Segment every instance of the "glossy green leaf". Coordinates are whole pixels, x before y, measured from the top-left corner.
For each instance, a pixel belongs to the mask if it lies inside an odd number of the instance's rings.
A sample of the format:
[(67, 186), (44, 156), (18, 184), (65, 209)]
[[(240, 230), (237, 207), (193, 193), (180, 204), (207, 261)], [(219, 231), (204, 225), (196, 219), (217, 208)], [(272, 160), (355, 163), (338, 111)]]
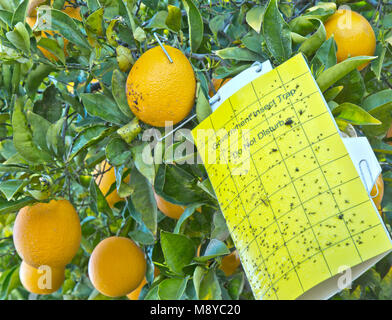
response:
[(375, 59), (375, 57), (358, 56), (358, 57), (349, 58), (337, 64), (322, 72), (316, 79), (322, 93), (339, 80), (361, 65), (365, 62), (370, 61)]
[(326, 40), (326, 31), (324, 25), (321, 21), (316, 19), (316, 20), (319, 24), (319, 26), (316, 32), (314, 33), (307, 39), (302, 43), (299, 49), (300, 52), (304, 53), (307, 57), (311, 57), (321, 46)]
[(2, 192), (9, 202), (12, 199), (15, 194), (21, 190), (24, 186), (28, 184), (28, 181), (13, 179), (9, 180), (7, 180), (0, 182), (0, 192)]
[(233, 47), (229, 47), (231, 48), (226, 48), (215, 51), (215, 54), (219, 57), (223, 59), (230, 59), (238, 61), (257, 61), (259, 57), (257, 54), (247, 49), (243, 48)]
[(120, 166), (124, 164), (131, 157), (132, 153), (128, 145), (124, 140), (117, 136), (113, 138), (112, 138), (107, 145), (105, 151), (106, 156), (110, 164), (114, 165), (115, 166)]
[(112, 81), (112, 91), (113, 97), (116, 102), (118, 107), (123, 114), (131, 120), (134, 116), (129, 106), (127, 101), (126, 92), (124, 89), (126, 86), (126, 81), (127, 79), (122, 72), (117, 69), (116, 68), (113, 72)]
[(157, 207), (152, 188), (151, 184), (148, 181), (138, 170), (135, 166), (131, 171), (130, 186), (132, 190), (132, 201), (134, 205), (136, 210), (141, 214), (143, 222), (150, 231), (155, 235), (157, 231)]
[(179, 300), (182, 296), (185, 290), (189, 277), (182, 278), (184, 279), (178, 278), (166, 279), (161, 282), (158, 287), (158, 293), (160, 300)]
[(77, 154), (89, 147), (96, 144), (103, 139), (108, 136), (116, 130), (116, 127), (108, 127), (104, 125), (94, 125), (83, 130), (76, 136), (73, 142), (71, 147), (70, 158), (74, 158)]
[(39, 40), (38, 45), (38, 46), (42, 47), (47, 50), (60, 60), (64, 65), (65, 63), (65, 58), (64, 49), (60, 46), (56, 40), (48, 38), (43, 37)]
[(27, 30), (23, 22), (18, 22), (15, 26), (14, 30), (12, 31), (7, 32), (6, 35), (7, 39), (17, 48), (22, 51), (28, 56), (30, 55), (30, 38)]
[(204, 26), (202, 17), (193, 0), (182, 0), (187, 14), (188, 22), (189, 33), (191, 52), (197, 52), (197, 51), (201, 44), (203, 39)]
[(354, 125), (378, 125), (382, 123), (363, 109), (355, 104), (349, 103), (343, 103), (333, 110), (332, 112), (335, 117), (348, 122)]
[(254, 6), (252, 9), (247, 12), (246, 17), (246, 21), (250, 27), (258, 33), (260, 33), (261, 27), (262, 25), (265, 8), (260, 6)]
[(169, 29), (173, 30), (175, 32), (179, 32), (181, 28), (181, 20), (182, 18), (181, 9), (177, 7), (172, 5), (168, 5), (168, 15), (165, 22)]
[(221, 241), (217, 239), (211, 239), (209, 243), (202, 256), (194, 258), (194, 260), (200, 262), (204, 262), (216, 257), (226, 255), (230, 253), (230, 251), (225, 244)]
[(197, 94), (196, 109), (197, 118), (199, 122), (203, 121), (206, 118), (212, 113), (212, 110), (208, 100), (203, 91), (201, 87), (202, 86), (199, 86)]
[(191, 239), (186, 236), (162, 231), (161, 234), (161, 243), (162, 249), (166, 262), (168, 266), (174, 273), (179, 274), (183, 274), (183, 268), (191, 262), (195, 254), (196, 250), (195, 244)]
[(124, 115), (119, 108), (116, 103), (112, 99), (107, 96), (100, 93), (85, 93), (81, 94), (81, 98), (84, 105), (87, 111), (90, 115), (98, 117), (106, 121), (114, 123), (119, 125), (123, 125), (127, 123), (128, 119), (124, 117)]
[(8, 201), (4, 199), (0, 198), (0, 214), (11, 213), (16, 212), (22, 208), (28, 205), (30, 205), (36, 202), (33, 198), (29, 197), (26, 197), (21, 199), (13, 201)]
[(13, 136), (13, 143), (15, 148), (23, 158), (33, 163), (38, 163), (47, 162), (51, 160), (50, 156), (46, 153), (39, 149), (37, 145), (33, 142), (33, 135), (29, 126), (25, 115), (22, 110), (22, 103), (23, 103), (20, 99), (16, 101), (12, 118)]
[(279, 11), (278, 6), (278, 0), (270, 0), (264, 14), (263, 27), (263, 34), (268, 48), (272, 55), (277, 61), (281, 63), (288, 59), (291, 56), (292, 52), (291, 31), (288, 25)]

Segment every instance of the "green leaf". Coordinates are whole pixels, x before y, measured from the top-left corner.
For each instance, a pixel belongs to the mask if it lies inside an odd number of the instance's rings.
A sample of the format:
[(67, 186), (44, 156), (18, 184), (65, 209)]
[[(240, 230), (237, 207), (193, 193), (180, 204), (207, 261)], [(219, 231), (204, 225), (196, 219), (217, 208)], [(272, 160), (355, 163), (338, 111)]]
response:
[(1, 182), (0, 183), (0, 190), (4, 195), (7, 199), (9, 201), (12, 199), (15, 194), (21, 190), (24, 186), (28, 184), (28, 181), (20, 180), (6, 180)]
[(392, 89), (387, 89), (373, 94), (365, 98), (362, 105), (364, 109), (368, 111), (370, 114), (378, 119), (382, 122), (382, 126), (372, 127), (368, 127), (364, 128), (365, 134), (373, 136), (384, 136), (389, 128), (392, 121)]
[(320, 20), (316, 19), (315, 20), (319, 23), (319, 27), (315, 33), (314, 33), (307, 39), (302, 43), (299, 49), (300, 52), (304, 53), (307, 57), (311, 57), (321, 46), (326, 40), (326, 31), (324, 25)]
[(376, 49), (375, 55), (378, 57), (376, 60), (372, 61), (371, 66), (372, 71), (374, 72), (378, 80), (380, 80), (382, 69), (385, 62), (385, 56), (387, 52), (387, 46), (383, 46), (382, 44), (377, 44)]
[(0, 295), (0, 300), (5, 300), (11, 291), (16, 288), (20, 284), (19, 277), (19, 267), (20, 266), (16, 265), (7, 270), (1, 275), (0, 282), (1, 286)]
[(124, 140), (117, 136), (116, 136), (110, 140), (106, 147), (105, 152), (107, 158), (110, 164), (114, 165), (114, 166), (118, 167), (122, 165), (128, 160), (129, 160), (132, 154), (132, 152), (129, 147), (127, 143), (124, 142)]
[(7, 214), (15, 212), (28, 205), (30, 205), (36, 202), (33, 198), (30, 197), (26, 197), (15, 201), (9, 201), (0, 198), (0, 214)]
[(27, 9), (29, 2), (29, 0), (24, 0), (20, 2), (14, 13), (12, 17), (12, 26), (14, 26), (19, 22), (24, 24), (26, 15)]
[(216, 257), (226, 255), (230, 253), (230, 251), (225, 244), (221, 241), (217, 239), (211, 239), (203, 255), (204, 256), (196, 257), (195, 256), (194, 260), (200, 262), (204, 262)]
[(155, 175), (156, 172), (155, 167), (154, 158), (152, 157), (151, 150), (149, 143), (145, 142), (137, 146), (134, 146), (131, 151), (132, 151), (135, 166), (144, 177), (149, 181), (151, 185), (154, 183)]
[(368, 135), (373, 136), (384, 136), (388, 130), (391, 125), (392, 121), (392, 101), (390, 102), (375, 108), (369, 111), (369, 114), (378, 119), (382, 122), (382, 126), (372, 127), (367, 127), (363, 128), (364, 132)]
[(173, 233), (178, 234), (183, 224), (189, 217), (193, 215), (197, 208), (201, 207), (200, 206), (199, 204), (195, 204), (186, 208), (182, 214), (180, 218), (177, 222), (175, 229), (174, 228)]
[(198, 179), (194, 177), (187, 172), (176, 165), (165, 165), (161, 164), (155, 179), (154, 188), (155, 192), (166, 200), (173, 203), (187, 206), (196, 203), (207, 203), (211, 202), (210, 196), (197, 186)]
[(324, 97), (327, 102), (334, 100), (337, 95), (343, 90), (343, 86), (336, 86), (338, 87), (334, 87), (328, 90), (324, 93)]
[(113, 97), (116, 102), (118, 107), (123, 114), (130, 120), (134, 118), (134, 116), (129, 106), (127, 101), (126, 92), (124, 89), (126, 86), (126, 82), (127, 80), (123, 73), (117, 69), (116, 68), (113, 72), (112, 81), (112, 91)]
[[(82, 34), (77, 25), (73, 19), (63, 12), (58, 10), (53, 9), (49, 9), (45, 7), (41, 7), (37, 9), (39, 20), (38, 26), (38, 30), (50, 30), (59, 32), (62, 36), (68, 40), (81, 48), (91, 50), (89, 45), (86, 37)], [(42, 21), (42, 17), (49, 17), (48, 23)]]
[(103, 20), (104, 8), (101, 8), (90, 14), (86, 20), (86, 30), (91, 34), (97, 35), (98, 36), (103, 36), (104, 32), (103, 27)]
[(64, 49), (60, 46), (56, 40), (44, 37), (42, 37), (39, 41), (37, 45), (47, 50), (51, 53), (56, 57), (65, 65), (65, 58)]
[[(58, 90), (54, 85), (49, 85), (45, 90), (42, 96), (42, 100), (37, 101), (34, 105), (33, 109), (34, 113), (44, 118), (50, 122), (55, 123), (61, 117), (62, 113), (62, 102), (60, 99), (60, 94)], [(84, 110), (83, 113), (84, 115)]]
[(50, 152), (48, 147), (47, 144), (46, 135), (47, 137), (47, 132), (51, 124), (51, 123), (41, 116), (30, 111), (27, 111), (27, 120), (31, 128), (33, 136), (33, 142), (39, 147), (43, 150), (47, 152)]
[(99, 187), (95, 181), (92, 177), (89, 177), (90, 182), (89, 185), (89, 189), (91, 197), (90, 198), (90, 206), (93, 211), (97, 214), (101, 212), (106, 214), (110, 219), (114, 218), (113, 212), (106, 200), (105, 195), (101, 191)]
[(263, 34), (268, 48), (272, 55), (277, 61), (281, 63), (287, 60), (291, 56), (292, 52), (291, 32), (289, 26), (288, 26), (278, 8), (278, 0), (270, 0), (269, 4), (265, 11), (264, 15), (263, 26)]
[(50, 150), (59, 157), (63, 157), (65, 150), (65, 146), (64, 142), (62, 138), (62, 131), (65, 119), (66, 118), (61, 118), (55, 123), (50, 125), (50, 126), (47, 131), (46, 138), (47, 145), (49, 149)]
[(114, 123), (120, 125), (126, 124), (129, 119), (125, 118), (123, 114), (120, 110), (116, 103), (112, 99), (105, 95), (101, 93), (85, 93), (81, 94), (81, 98), (84, 105), (87, 111), (90, 115), (98, 117), (106, 121)]
[(182, 0), (185, 9), (187, 14), (188, 19), (188, 23), (190, 43), (191, 51), (196, 53), (201, 44), (203, 39), (204, 26), (202, 17), (193, 0)]
[(242, 42), (245, 46), (248, 49), (260, 55), (263, 55), (263, 51), (261, 43), (263, 39), (262, 36), (262, 35), (254, 33), (249, 33), (249, 34), (242, 38)]
[(335, 101), (339, 103), (349, 102), (360, 105), (366, 90), (365, 84), (361, 74), (357, 69), (355, 69), (336, 83), (338, 86), (343, 86), (343, 90), (340, 93), (336, 98)]
[(9, 41), (18, 49), (22, 51), (28, 56), (30, 55), (30, 39), (29, 34), (23, 22), (18, 22), (15, 26), (13, 31), (6, 32), (6, 36)]
[(222, 298), (222, 294), (219, 282), (214, 269), (211, 269), (207, 271), (207, 272), (204, 276), (200, 284), (199, 294), (198, 295), (200, 300), (221, 300)]
[(311, 62), (312, 67), (314, 71), (314, 74), (318, 75), (318, 70), (322, 69), (325, 70), (335, 65), (336, 65), (337, 61), (336, 52), (337, 51), (335, 42), (333, 38), (330, 38), (322, 44), (320, 48), (317, 51)]
[(336, 118), (344, 120), (354, 125), (378, 125), (382, 123), (363, 109), (355, 104), (349, 103), (343, 103), (334, 109), (332, 112), (335, 117)]
[(14, 110), (12, 118), (13, 138), (13, 143), (15, 148), (23, 158), (33, 163), (38, 163), (47, 162), (52, 160), (47, 153), (42, 152), (33, 141), (33, 135), (28, 125), (26, 117), (22, 110), (22, 102), (19, 98), (15, 103)]
[(245, 48), (231, 47), (230, 48), (226, 48), (215, 51), (215, 54), (219, 57), (223, 59), (230, 59), (238, 61), (256, 61), (259, 59), (259, 55)]
[(183, 274), (183, 268), (191, 262), (196, 252), (196, 248), (194, 242), (186, 236), (177, 234), (173, 234), (168, 232), (162, 231), (161, 234), (161, 244), (163, 253), (167, 264), (170, 269), (175, 273), (181, 275)]
[(181, 20), (182, 16), (181, 13), (181, 9), (177, 7), (172, 5), (168, 5), (168, 15), (166, 19), (165, 23), (168, 27), (170, 29), (175, 32), (179, 32), (181, 28)]
[(244, 273), (236, 273), (230, 281), (228, 285), (228, 292), (230, 296), (233, 300), (238, 300), (240, 295), (243, 290), (245, 282), (245, 280)]
[(387, 89), (375, 93), (365, 98), (362, 105), (365, 110), (370, 111), (376, 108), (389, 103), (392, 101), (392, 89)]
[(151, 19), (145, 28), (156, 29), (165, 29), (167, 28), (166, 21), (168, 16), (168, 12), (166, 11), (158, 11)]
[(260, 33), (261, 28), (263, 20), (264, 13), (265, 11), (265, 7), (255, 6), (252, 9), (247, 12), (246, 17), (246, 21), (250, 27), (258, 33)]
[(322, 93), (335, 83), (364, 63), (375, 59), (375, 57), (359, 56), (357, 57), (349, 58), (337, 64), (322, 72), (316, 79)]
[[(34, 70), (30, 71), (27, 77), (26, 81), (26, 85), (25, 87), (28, 94), (31, 97), (35, 96), (36, 92), (37, 92), (38, 88), (46, 77), (52, 72), (56, 69), (55, 68), (51, 66), (44, 64), (39, 64)], [(41, 113), (37, 112), (35, 112), (39, 114)]]
[(200, 85), (198, 88), (196, 106), (196, 112), (198, 121), (200, 122), (202, 121), (209, 116), (212, 112), (211, 105), (210, 107), (209, 101), (205, 95)]
[(152, 187), (146, 178), (140, 173), (136, 167), (134, 167), (131, 172), (130, 185), (132, 189), (132, 202), (136, 210), (141, 214), (143, 222), (150, 231), (155, 235), (157, 230), (157, 208), (156, 203), (153, 192)]
[(70, 159), (74, 158), (78, 153), (93, 145), (94, 145), (103, 139), (108, 136), (116, 130), (116, 127), (108, 127), (104, 125), (96, 125), (87, 128), (80, 132), (75, 138), (71, 146)]
[(225, 23), (226, 17), (223, 15), (217, 15), (210, 20), (209, 25), (209, 26), (215, 37), (217, 37), (217, 33), (220, 31), (222, 31), (225, 25)]
[(180, 299), (184, 293), (189, 277), (184, 277), (186, 278), (180, 279), (176, 278), (166, 279), (161, 282), (158, 287), (158, 295), (161, 301), (162, 300), (180, 300)]

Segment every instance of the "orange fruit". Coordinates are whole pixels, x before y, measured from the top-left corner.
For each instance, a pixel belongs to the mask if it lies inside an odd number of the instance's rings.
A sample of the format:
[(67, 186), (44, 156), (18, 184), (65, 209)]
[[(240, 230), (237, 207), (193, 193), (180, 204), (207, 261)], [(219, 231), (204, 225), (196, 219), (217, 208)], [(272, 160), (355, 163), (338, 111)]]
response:
[(18, 214), (15, 221), (13, 231), (13, 238), (15, 247), (20, 257), (27, 263), (33, 267), (37, 268), (42, 265), (48, 265), (52, 267), (63, 267), (70, 262), (77, 252), (79, 248), (81, 239), (81, 229), (79, 217), (71, 203), (66, 200), (52, 200), (48, 203), (37, 203), (31, 206), (27, 206), (21, 209)]
[(230, 253), (230, 254), (223, 257), (222, 260), (220, 268), (225, 274), (226, 276), (230, 276), (231, 275), (235, 272), (240, 265), (240, 259), (238, 254), (236, 250)]
[[(140, 293), (145, 284), (147, 284), (147, 281), (145, 277), (136, 289), (131, 292), (132, 293), (127, 294), (127, 298), (130, 300), (139, 300)], [(159, 274), (159, 269), (157, 268), (155, 268), (154, 273), (154, 277), (158, 276)]]
[(60, 288), (64, 281), (64, 275), (65, 267), (53, 268), (47, 266), (43, 266), (37, 269), (29, 265), (23, 261), (20, 267), (19, 274), (20, 280), (25, 289), (32, 293), (44, 295), (49, 294), (56, 292)]
[(174, 63), (170, 62), (160, 46), (155, 47), (145, 52), (136, 62), (128, 75), (126, 88), (128, 104), (133, 113), (142, 121), (153, 126), (160, 127), (165, 127), (167, 121), (174, 125), (184, 119), (190, 112), (194, 105), (195, 98), (196, 84), (195, 75), (192, 66), (184, 54), (178, 49), (166, 45), (164, 46)]
[[(230, 80), (233, 78), (221, 79), (212, 78), (211, 81), (216, 93), (224, 84), (225, 84)], [(211, 87), (209, 91), (209, 96), (211, 97), (215, 95), (214, 90), (213, 91)]]
[[(382, 174), (380, 174), (377, 179), (375, 184), (372, 189), (370, 194), (373, 196), (378, 195), (372, 199), (376, 206), (380, 211), (381, 207), (381, 203), (383, 198), (384, 192), (384, 182), (382, 176)], [(377, 190), (378, 190), (378, 194), (377, 195)]]
[[(337, 45), (337, 61), (340, 62), (350, 57), (361, 56), (372, 56), (375, 54), (376, 44), (376, 39), (374, 31), (368, 20), (358, 13), (350, 10), (339, 10), (329, 18), (325, 23), (325, 27), (328, 40), (332, 35)], [(358, 70), (361, 70), (367, 66), (369, 62), (358, 67)]]
[[(97, 176), (95, 180), (99, 187), (102, 193), (105, 197), (110, 207), (113, 208), (115, 204), (123, 199), (119, 196), (116, 187), (109, 195), (108, 193), (112, 185), (116, 183), (115, 169), (112, 166), (110, 169), (110, 165), (105, 161), (103, 161), (100, 166), (101, 171), (104, 172), (102, 175)], [(127, 183), (129, 182), (130, 176), (126, 176), (123, 181)]]
[(154, 196), (157, 204), (158, 209), (165, 215), (171, 218), (175, 219), (179, 219), (183, 213), (185, 209), (185, 207), (175, 204), (172, 203), (167, 201), (158, 195), (154, 192)]
[(100, 242), (93, 251), (89, 260), (88, 269), (89, 278), (96, 289), (103, 294), (110, 297), (118, 297), (127, 295), (138, 287), (144, 278), (146, 270), (146, 261), (143, 251), (130, 239), (123, 237), (109, 237)]

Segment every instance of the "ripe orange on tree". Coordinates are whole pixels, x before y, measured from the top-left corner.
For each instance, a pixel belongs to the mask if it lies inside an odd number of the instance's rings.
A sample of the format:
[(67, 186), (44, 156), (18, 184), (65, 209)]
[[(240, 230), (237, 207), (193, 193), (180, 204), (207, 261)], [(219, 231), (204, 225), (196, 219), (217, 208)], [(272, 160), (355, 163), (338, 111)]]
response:
[(20, 267), (19, 274), (20, 280), (25, 289), (32, 293), (37, 294), (45, 295), (50, 294), (59, 290), (64, 281), (64, 275), (65, 267), (61, 267), (55, 268), (47, 266), (47, 267), (40, 269), (40, 270), (29, 265), (23, 261)]
[[(109, 165), (105, 160), (100, 165), (100, 169), (103, 174), (96, 177), (95, 181), (98, 185), (102, 193), (105, 197), (110, 207), (113, 208), (115, 204), (123, 199), (119, 196), (116, 187), (112, 192), (108, 193), (112, 185), (116, 183), (115, 169)], [(124, 182), (128, 183), (130, 178), (129, 176), (124, 178)]]
[(21, 209), (18, 214), (15, 221), (13, 231), (13, 238), (15, 247), (20, 257), (27, 263), (32, 266), (37, 268), (44, 264), (53, 267), (63, 267), (72, 260), (79, 248), (81, 239), (81, 229), (79, 217), (76, 211), (72, 205), (68, 200), (52, 200), (48, 203), (37, 203), (31, 206), (27, 206)]
[(239, 256), (236, 249), (234, 251), (227, 255), (222, 258), (222, 260), (220, 268), (225, 274), (227, 276), (229, 276), (233, 274), (241, 264)]
[(133, 66), (127, 78), (126, 91), (128, 103), (133, 113), (141, 120), (146, 123), (156, 127), (165, 127), (168, 120), (173, 125), (183, 120), (190, 112), (194, 105), (196, 86), (196, 81), (194, 72), (191, 64), (184, 54), (179, 50), (170, 46), (164, 46), (174, 63), (170, 62), (160, 46), (155, 47), (146, 51), (136, 62)]
[[(325, 27), (328, 40), (332, 35), (337, 45), (337, 61), (340, 62), (350, 57), (361, 56), (373, 56), (376, 48), (376, 39), (374, 31), (368, 20), (358, 13), (350, 10), (339, 10), (329, 18), (325, 23)], [(358, 67), (358, 70), (361, 70), (367, 66), (369, 62)]]
[[(371, 191), (371, 196), (375, 196), (376, 197), (372, 198), (378, 210), (381, 210), (381, 203), (383, 198), (384, 192), (384, 182), (382, 176), (382, 174), (380, 174), (377, 179), (376, 182)], [(377, 192), (378, 189), (378, 194)]]
[(209, 91), (209, 96), (211, 97), (215, 95), (214, 90), (216, 92), (224, 85), (230, 80), (233, 78), (221, 79), (212, 78), (211, 81), (214, 88), (214, 89), (213, 91), (211, 87)]
[[(130, 300), (139, 300), (140, 293), (142, 289), (147, 283), (146, 277), (145, 279), (144, 277), (142, 281), (136, 289), (131, 292), (132, 293), (127, 294), (127, 298)], [(154, 278), (158, 276), (159, 274), (160, 273), (158, 268), (155, 268), (154, 271)]]
[(91, 255), (88, 266), (88, 272), (90, 280), (96, 289), (103, 294), (110, 297), (116, 297), (125, 296), (137, 288), (144, 278), (146, 270), (146, 262), (144, 252), (129, 238), (113, 236), (103, 240), (96, 246)]

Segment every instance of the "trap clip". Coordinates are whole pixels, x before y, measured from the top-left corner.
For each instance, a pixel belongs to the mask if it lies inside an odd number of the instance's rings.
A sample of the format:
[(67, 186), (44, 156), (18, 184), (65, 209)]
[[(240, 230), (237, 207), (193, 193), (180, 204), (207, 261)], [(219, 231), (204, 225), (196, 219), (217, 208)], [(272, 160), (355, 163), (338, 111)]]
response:
[(166, 49), (164, 47), (162, 43), (159, 38), (159, 35), (155, 32), (154, 31), (154, 36), (158, 43), (161, 48), (167, 57), (170, 63), (173, 63), (173, 61)]

